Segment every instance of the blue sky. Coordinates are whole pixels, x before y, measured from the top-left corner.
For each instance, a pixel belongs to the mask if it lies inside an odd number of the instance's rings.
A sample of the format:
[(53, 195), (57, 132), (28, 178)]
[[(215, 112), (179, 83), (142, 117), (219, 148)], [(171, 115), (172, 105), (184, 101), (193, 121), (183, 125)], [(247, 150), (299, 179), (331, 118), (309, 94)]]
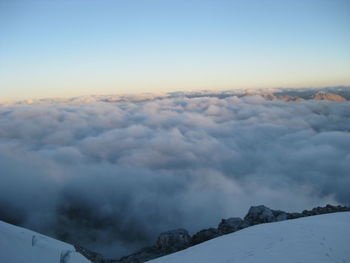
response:
[(206, 89), (219, 89), (261, 87), (296, 87), (350, 85), (350, 0), (302, 0), (267, 1), (261, 0), (229, 1), (219, 0), (155, 1), (63, 0), (59, 1), (49, 0), (0, 0), (0, 99), (17, 99), (39, 97), (62, 96), (108, 93), (127, 93)]

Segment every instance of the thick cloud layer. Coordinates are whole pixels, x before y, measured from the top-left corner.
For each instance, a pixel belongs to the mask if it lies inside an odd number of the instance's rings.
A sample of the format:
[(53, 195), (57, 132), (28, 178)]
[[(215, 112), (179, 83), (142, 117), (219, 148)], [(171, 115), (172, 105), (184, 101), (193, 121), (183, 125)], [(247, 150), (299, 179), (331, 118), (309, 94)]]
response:
[(222, 217), (243, 216), (250, 205), (261, 204), (289, 211), (298, 211), (328, 202), (350, 205), (350, 102), (309, 101), (297, 102), (267, 101), (258, 95), (240, 98), (181, 98), (154, 100), (142, 103), (106, 103), (100, 102), (77, 104), (62, 103), (43, 105), (16, 105), (0, 107), (0, 218), (7, 220), (71, 242), (75, 242), (111, 256), (124, 255), (139, 247), (152, 243), (159, 232), (183, 226), (193, 232), (205, 227), (214, 226)]

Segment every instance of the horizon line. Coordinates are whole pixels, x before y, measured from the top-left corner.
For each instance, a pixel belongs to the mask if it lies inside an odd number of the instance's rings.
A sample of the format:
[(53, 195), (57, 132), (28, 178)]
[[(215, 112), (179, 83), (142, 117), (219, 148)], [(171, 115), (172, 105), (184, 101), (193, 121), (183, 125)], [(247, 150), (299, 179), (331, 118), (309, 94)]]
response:
[(173, 93), (183, 93), (184, 95), (198, 92), (217, 93), (221, 93), (235, 91), (263, 90), (272, 90), (276, 89), (287, 90), (308, 90), (332, 88), (350, 88), (350, 85), (328, 85), (326, 86), (316, 86), (294, 87), (268, 87), (246, 88), (242, 88), (220, 89), (201, 89), (165, 91), (155, 91), (135, 92), (131, 92), (127, 93), (123, 92), (101, 93), (94, 93), (78, 95), (55, 96), (32, 97), (21, 99), (0, 99), (0, 105), (10, 103), (19, 103), (38, 102), (48, 100), (65, 100), (81, 98), (87, 97), (97, 97), (110, 96), (131, 97), (143, 95), (155, 95), (162, 96), (170, 95)]

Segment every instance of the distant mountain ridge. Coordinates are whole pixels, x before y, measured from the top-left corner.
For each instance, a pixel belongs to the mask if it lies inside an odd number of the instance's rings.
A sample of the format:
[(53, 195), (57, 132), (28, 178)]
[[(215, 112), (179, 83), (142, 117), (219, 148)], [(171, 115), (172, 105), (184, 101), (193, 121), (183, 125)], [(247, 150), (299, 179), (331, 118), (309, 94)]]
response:
[(240, 98), (248, 96), (259, 95), (268, 100), (296, 101), (309, 100), (324, 100), (337, 101), (341, 102), (350, 100), (350, 87), (346, 86), (342, 86), (338, 87), (312, 88), (281, 88), (259, 89), (235, 89), (219, 91), (207, 90), (183, 92), (185, 91), (174, 92), (129, 94), (120, 94), (98, 95), (81, 96), (68, 98), (54, 98), (32, 99), (17, 101), (0, 101), (0, 105), (9, 105), (18, 104), (23, 105), (61, 103), (90, 103), (95, 102), (118, 103), (125, 103), (132, 102), (134, 103), (151, 101), (158, 99), (185, 98), (213, 97), (222, 98), (236, 96)]
[(314, 100), (322, 100), (339, 101), (345, 101), (347, 100), (343, 97), (337, 94), (333, 93), (329, 93), (322, 91), (321, 91), (317, 93), (311, 98)]

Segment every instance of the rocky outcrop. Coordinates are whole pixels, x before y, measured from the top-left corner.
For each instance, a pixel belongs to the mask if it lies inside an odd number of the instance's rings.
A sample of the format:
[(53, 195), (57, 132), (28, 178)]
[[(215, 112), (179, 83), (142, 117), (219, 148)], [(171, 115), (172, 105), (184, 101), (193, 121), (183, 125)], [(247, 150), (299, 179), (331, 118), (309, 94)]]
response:
[(78, 245), (74, 245), (76, 251), (83, 255), (86, 258), (93, 262), (97, 262), (101, 263), (104, 262), (104, 257), (100, 254), (89, 250), (82, 247)]
[(170, 253), (178, 251), (188, 247), (190, 243), (191, 239), (191, 237), (185, 229), (178, 229), (174, 230), (162, 233), (159, 235), (155, 245), (158, 249), (167, 253)]
[(263, 205), (249, 207), (250, 208), (244, 219), (238, 218), (234, 218), (222, 219), (217, 228), (211, 228), (202, 230), (198, 232), (191, 237), (185, 229), (178, 229), (161, 233), (158, 237), (156, 243), (153, 245), (142, 249), (137, 252), (119, 259), (110, 260), (104, 259), (101, 255), (78, 246), (75, 246), (76, 250), (94, 263), (141, 263), (172, 253), (179, 251), (225, 234), (232, 233), (253, 225), (274, 222), (303, 217), (330, 213), (350, 211), (350, 207), (327, 205), (324, 207), (317, 207), (310, 210), (305, 210), (301, 213), (288, 213), (283, 211), (271, 209)]
[(191, 241), (191, 245), (196, 245), (206, 241), (212, 239), (221, 235), (218, 229), (214, 228), (208, 228), (210, 229), (205, 229), (198, 232), (192, 236)]
[(140, 263), (148, 261), (168, 254), (170, 253), (163, 252), (159, 250), (156, 246), (151, 246), (142, 249), (137, 252), (132, 254), (128, 256), (126, 256), (116, 260), (109, 260), (101, 262), (95, 262), (98, 263)]
[(158, 237), (155, 244), (152, 246), (144, 248), (135, 253), (128, 256), (123, 257), (117, 260), (92, 261), (94, 262), (103, 263), (140, 263), (172, 253), (179, 251), (191, 246), (191, 237), (188, 232), (184, 229), (177, 229), (175, 230), (169, 231), (161, 233)]
[(219, 225), (218, 224), (218, 228), (220, 235), (222, 235), (230, 233), (235, 232), (244, 228), (248, 227), (250, 225), (246, 222), (248, 221), (243, 220), (240, 218), (231, 218), (227, 219), (222, 219)]
[(350, 211), (350, 207), (340, 206), (341, 205), (336, 206), (330, 205), (329, 204), (324, 207), (318, 207), (314, 208), (311, 210), (305, 210), (301, 213), (305, 216), (310, 216), (322, 214), (332, 213), (339, 212), (343, 212)]
[(265, 223), (280, 221), (288, 219), (288, 214), (285, 212), (278, 210), (273, 210), (263, 205), (259, 205), (261, 206), (252, 206), (249, 210), (247, 215), (245, 216), (244, 221), (246, 221), (250, 226), (258, 224)]

